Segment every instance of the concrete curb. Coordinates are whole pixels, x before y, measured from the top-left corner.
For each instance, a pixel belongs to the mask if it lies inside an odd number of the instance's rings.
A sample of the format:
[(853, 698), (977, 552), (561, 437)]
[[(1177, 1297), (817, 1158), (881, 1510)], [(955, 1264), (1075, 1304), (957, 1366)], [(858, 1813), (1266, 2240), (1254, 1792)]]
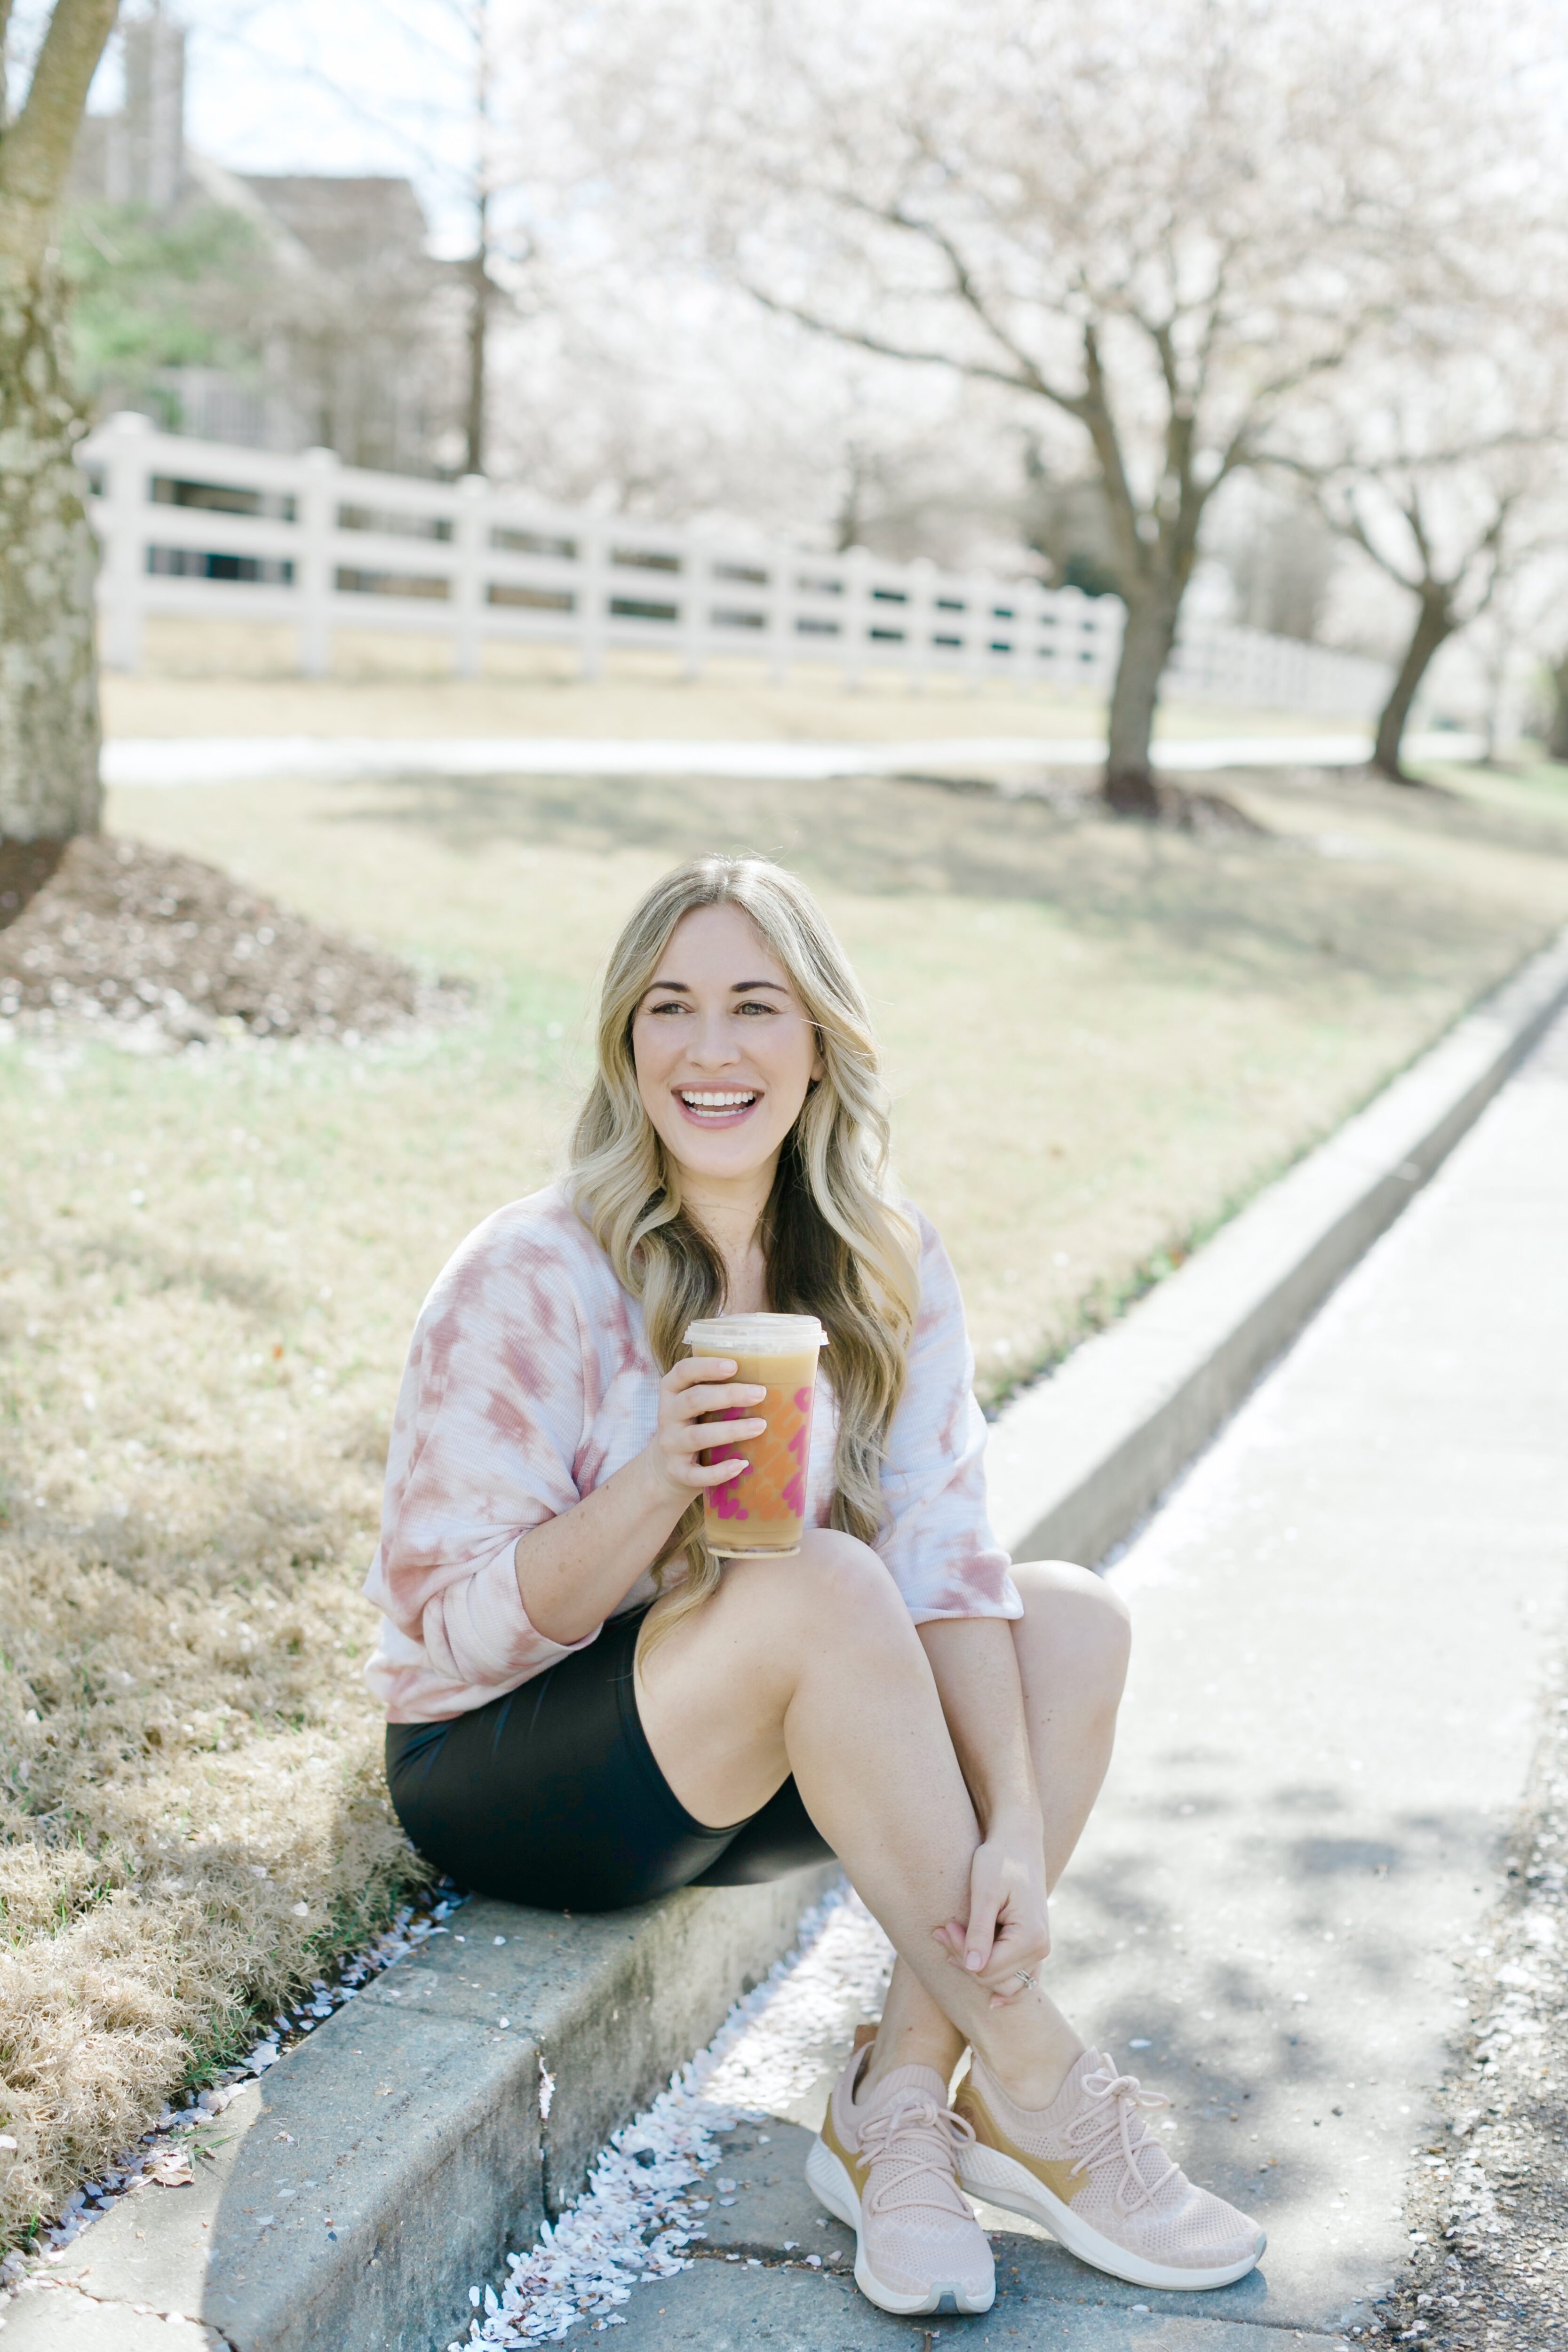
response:
[(1568, 998), (1568, 931), (1563, 932), (1356, 1116), (1250, 1203), (1196, 1255), (1106, 1332), (1079, 1347), (1059, 1369), (1003, 1410), (986, 1456), (993, 1526), (1015, 1558), (1066, 1558), (1094, 1565), (1131, 1531), (1171, 1482), (1208, 1442), (1262, 1372), (1454, 1148)]
[[(467, 2283), (495, 2276), (504, 2250), (531, 2242), (542, 2217), (571, 2199), (607, 2133), (640, 2108), (793, 1940), (800, 1914), (831, 1882), (829, 1870), (799, 1874), (771, 1887), (686, 1893), (640, 1910), (580, 1919), (476, 1901), (417, 1957), (389, 1971), (240, 2097), (211, 2128), (195, 2188), (140, 2190), (95, 2224), (6, 2310), (6, 2352), (120, 2352), (227, 2344), (241, 2352), (437, 2352), (468, 2329)], [(1120, 1323), (1007, 1408), (992, 1437), (993, 1519), (1014, 1554), (1098, 1559), (1130, 1530), (1474, 1121), (1568, 997), (1567, 931), (1369, 1106), (1263, 1194)], [(542, 2065), (559, 2086), (542, 2116)]]
[[(468, 2334), (467, 2284), (497, 2277), (505, 2250), (530, 2245), (543, 2217), (574, 2197), (606, 2135), (645, 2105), (795, 1940), (799, 1916), (836, 1879), (829, 1865), (765, 1886), (685, 1893), (635, 1910), (580, 1918), (475, 1900), (416, 1956), (390, 1970), (239, 2096), (205, 2133), (195, 2188), (138, 2189), (87, 2231), (6, 2309), (5, 2352), (231, 2346), (247, 2352), (425, 2352)], [(542, 2104), (542, 2068), (560, 2088)]]

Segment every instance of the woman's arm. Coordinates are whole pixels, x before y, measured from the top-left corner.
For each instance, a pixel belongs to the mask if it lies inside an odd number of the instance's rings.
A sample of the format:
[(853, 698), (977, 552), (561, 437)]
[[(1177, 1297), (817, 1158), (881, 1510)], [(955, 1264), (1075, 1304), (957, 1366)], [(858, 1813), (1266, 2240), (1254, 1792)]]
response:
[[(708, 1466), (697, 1455), (715, 1442), (713, 1430), (699, 1426), (701, 1417), (756, 1404), (765, 1398), (765, 1387), (728, 1383), (736, 1368), (733, 1360), (693, 1359), (678, 1363), (660, 1383), (658, 1427), (641, 1453), (582, 1501), (526, 1532), (516, 1543), (514, 1560), (519, 1594), (528, 1621), (546, 1639), (563, 1644), (579, 1643), (600, 1626), (659, 1555), (694, 1496), (724, 1482), (747, 1465), (731, 1454)], [(764, 1420), (731, 1420), (723, 1432), (726, 1445), (762, 1434)]]
[[(1017, 1970), (1031, 1970), (1050, 1950), (1041, 1813), (1031, 1759), (1017, 1659), (1008, 1620), (986, 1617), (930, 1621), (919, 1628), (955, 1749), (983, 1832), (972, 1869), (970, 1914), (967, 1922), (952, 1921), (935, 1932), (956, 1966), (993, 1971), (1000, 1959)], [(1016, 1999), (1024, 1988), (1016, 1984), (996, 1998)]]

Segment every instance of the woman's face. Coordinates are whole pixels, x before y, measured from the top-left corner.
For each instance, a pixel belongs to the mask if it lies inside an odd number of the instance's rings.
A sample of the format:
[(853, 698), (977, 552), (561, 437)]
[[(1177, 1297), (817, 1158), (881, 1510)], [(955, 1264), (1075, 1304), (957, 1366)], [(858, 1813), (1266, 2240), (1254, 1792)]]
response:
[(749, 919), (733, 905), (695, 908), (679, 921), (633, 1020), (632, 1041), (639, 1093), (648, 1117), (677, 1164), (696, 1177), (731, 1182), (768, 1171), (800, 1111), (812, 1080), (823, 1075), (815, 1030), (784, 969), (762, 943)]

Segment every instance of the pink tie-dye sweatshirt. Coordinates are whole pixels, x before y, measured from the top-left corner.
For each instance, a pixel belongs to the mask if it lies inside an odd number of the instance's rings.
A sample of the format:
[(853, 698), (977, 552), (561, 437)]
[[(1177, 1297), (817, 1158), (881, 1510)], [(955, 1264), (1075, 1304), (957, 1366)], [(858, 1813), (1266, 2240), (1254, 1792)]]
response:
[[(418, 1318), (398, 1398), (389, 1453), (381, 1540), (363, 1591), (384, 1619), (365, 1678), (393, 1722), (441, 1720), (481, 1705), (530, 1679), (569, 1652), (531, 1626), (521, 1601), (513, 1560), (519, 1537), (576, 1504), (637, 1455), (656, 1430), (659, 1374), (647, 1348), (641, 1313), (562, 1190), (553, 1188), (500, 1210), (468, 1237), (438, 1278)], [(904, 1394), (890, 1429), (881, 1476), (887, 1519), (876, 1545), (916, 1620), (1022, 1615), (1008, 1561), (987, 1524), (984, 1470), (984, 1423), (972, 1392), (973, 1363), (955, 1275), (933, 1228), (919, 1214), (921, 1297)], [(828, 1523), (836, 1425), (826, 1358), (807, 1468), (807, 1524)], [(647, 1574), (624, 1596), (621, 1612), (654, 1597)]]

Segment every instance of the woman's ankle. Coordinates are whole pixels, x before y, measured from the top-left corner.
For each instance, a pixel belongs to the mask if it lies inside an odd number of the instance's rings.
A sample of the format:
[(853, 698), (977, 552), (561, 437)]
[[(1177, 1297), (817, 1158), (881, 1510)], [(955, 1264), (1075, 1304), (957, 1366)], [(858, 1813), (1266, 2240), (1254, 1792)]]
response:
[(866, 2060), (855, 2080), (853, 2095), (856, 2104), (863, 2104), (874, 2093), (878, 2084), (896, 2069), (918, 2065), (936, 2073), (949, 2088), (965, 2048), (957, 2034), (891, 2030), (885, 2024), (868, 2045)]
[(1002, 2032), (985, 2036), (985, 2046), (976, 2045), (987, 2070), (1016, 2105), (1028, 2112), (1037, 2112), (1052, 2105), (1087, 2046), (1070, 2025), (1057, 2013), (1042, 2021), (1037, 2014), (1030, 2022), (1045, 2026), (1042, 2032)]

